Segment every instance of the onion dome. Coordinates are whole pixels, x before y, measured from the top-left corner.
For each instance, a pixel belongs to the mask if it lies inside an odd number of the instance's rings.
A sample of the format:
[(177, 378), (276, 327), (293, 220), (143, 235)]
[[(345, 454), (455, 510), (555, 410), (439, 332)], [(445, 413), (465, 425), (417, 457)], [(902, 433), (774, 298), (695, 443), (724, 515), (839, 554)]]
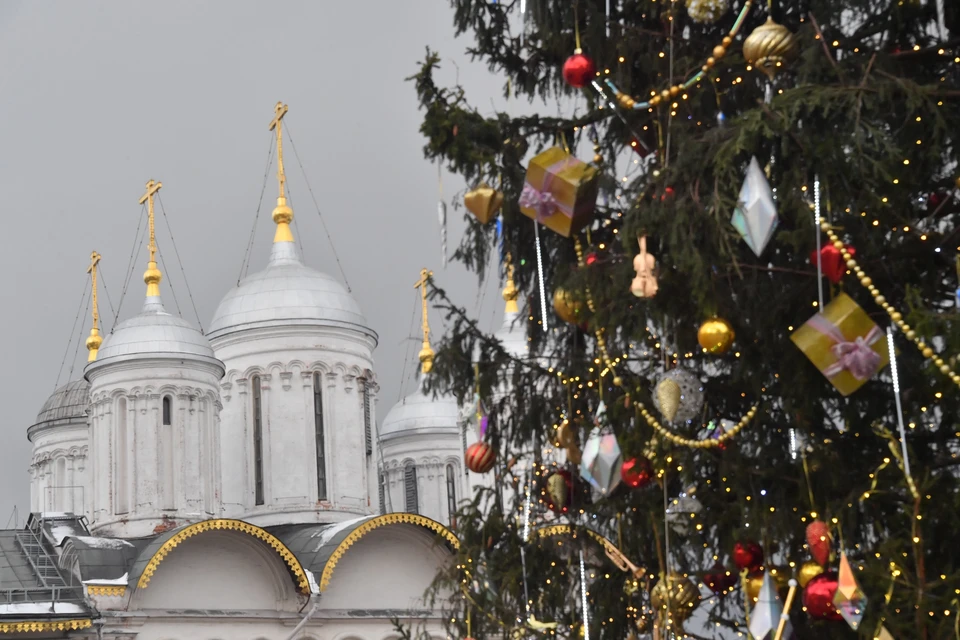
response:
[(299, 257), (290, 225), (295, 215), (285, 196), (285, 175), (283, 161), (281, 121), (289, 109), (281, 102), (276, 104), (274, 120), (270, 124), (270, 131), (277, 131), (277, 170), (279, 194), (272, 216), (276, 229), (269, 261), (265, 269), (240, 281), (221, 301), (214, 315), (208, 334), (214, 339), (233, 333), (251, 329), (284, 326), (329, 326), (353, 329), (377, 339), (376, 335), (369, 327), (356, 301), (343, 285), (330, 276), (305, 266)]
[(28, 439), (32, 440), (34, 433), (44, 427), (48, 427), (86, 421), (86, 411), (89, 404), (89, 383), (83, 379), (71, 381), (57, 388), (43, 404), (34, 424), (28, 430)]
[(424, 390), (425, 376), (421, 376), (417, 390), (403, 399), (391, 409), (384, 419), (380, 431), (381, 440), (385, 442), (403, 435), (428, 436), (432, 434), (459, 434), (458, 426), (459, 412), (457, 403), (454, 397), (449, 395), (439, 395), (435, 397)]
[(172, 315), (165, 310), (162, 303), (159, 285), (163, 276), (155, 261), (156, 247), (154, 228), (153, 196), (163, 184), (152, 180), (147, 183), (147, 191), (140, 203), (148, 201), (149, 243), (150, 258), (143, 277), (146, 285), (146, 297), (140, 314), (118, 324), (99, 346), (94, 360), (89, 363), (85, 370), (87, 374), (106, 363), (141, 357), (153, 357), (182, 359), (185, 355), (218, 363), (209, 342), (200, 331), (183, 319)]
[(209, 333), (212, 338), (252, 328), (295, 325), (339, 326), (373, 334), (356, 301), (343, 285), (330, 276), (305, 266), (300, 260), (294, 241), (274, 241), (267, 268), (244, 279), (223, 298), (214, 314)]

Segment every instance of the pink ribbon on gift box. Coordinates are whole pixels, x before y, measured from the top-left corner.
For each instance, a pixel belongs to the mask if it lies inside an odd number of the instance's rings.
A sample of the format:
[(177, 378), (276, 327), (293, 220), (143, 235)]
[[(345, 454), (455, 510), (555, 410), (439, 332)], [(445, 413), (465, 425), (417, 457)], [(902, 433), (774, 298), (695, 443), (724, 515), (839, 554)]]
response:
[(521, 207), (533, 209), (537, 214), (537, 220), (541, 221), (553, 215), (559, 210), (569, 216), (573, 215), (573, 209), (564, 203), (558, 202), (550, 191), (550, 187), (556, 174), (568, 167), (577, 165), (580, 161), (572, 156), (568, 156), (546, 168), (541, 190), (526, 181), (518, 201)]
[(858, 381), (867, 380), (875, 373), (881, 362), (881, 356), (870, 347), (879, 340), (882, 335), (881, 330), (876, 325), (864, 336), (858, 336), (852, 341), (847, 340), (837, 326), (829, 321), (822, 314), (817, 314), (808, 321), (809, 325), (823, 335), (834, 341), (831, 351), (838, 360), (821, 371), (826, 377), (830, 378), (845, 370), (850, 372)]

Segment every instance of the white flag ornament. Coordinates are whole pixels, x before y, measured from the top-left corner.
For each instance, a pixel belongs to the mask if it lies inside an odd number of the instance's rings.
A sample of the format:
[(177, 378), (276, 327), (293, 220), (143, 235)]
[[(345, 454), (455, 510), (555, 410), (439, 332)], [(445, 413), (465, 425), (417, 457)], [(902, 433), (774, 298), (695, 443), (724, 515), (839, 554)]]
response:
[(756, 158), (752, 157), (739, 197), (738, 204), (732, 215), (731, 222), (758, 258), (763, 252), (775, 232), (778, 223), (777, 212), (772, 191), (765, 175)]

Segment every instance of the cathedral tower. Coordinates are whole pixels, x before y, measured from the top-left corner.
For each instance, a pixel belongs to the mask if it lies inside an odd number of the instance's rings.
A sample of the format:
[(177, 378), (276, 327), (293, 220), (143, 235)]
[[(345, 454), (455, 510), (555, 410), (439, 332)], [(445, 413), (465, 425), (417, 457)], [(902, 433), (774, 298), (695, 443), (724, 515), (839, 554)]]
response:
[(103, 341), (84, 373), (90, 385), (91, 530), (100, 535), (130, 538), (155, 534), (170, 528), (220, 515), (219, 433), (218, 422), (219, 405), (218, 386), (224, 370), (205, 337), (184, 320), (166, 312), (161, 301), (159, 285), (162, 275), (157, 267), (153, 199), (162, 184), (151, 180), (141, 201), (148, 204), (149, 244), (150, 259), (145, 273), (146, 297), (140, 314), (117, 325)]
[(241, 280), (222, 300), (211, 323), (209, 335), (216, 354), (225, 364), (226, 374), (220, 388), (224, 406), (221, 416), (222, 463), (225, 513), (261, 526), (283, 523), (334, 522), (375, 512), (376, 479), (375, 400), (378, 387), (372, 369), (377, 339), (352, 296), (337, 280), (302, 264), (290, 226), (294, 215), (286, 200), (282, 129), (287, 107), (279, 102), (269, 129), (276, 132), (279, 195), (272, 217), (277, 229), (266, 269)]

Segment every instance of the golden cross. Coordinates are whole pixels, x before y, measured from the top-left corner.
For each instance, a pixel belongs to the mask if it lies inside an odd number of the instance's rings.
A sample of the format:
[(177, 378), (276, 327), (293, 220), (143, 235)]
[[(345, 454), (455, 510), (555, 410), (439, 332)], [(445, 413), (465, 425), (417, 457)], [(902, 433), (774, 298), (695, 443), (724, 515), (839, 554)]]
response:
[(275, 107), (275, 117), (270, 123), (269, 128), (270, 132), (276, 130), (277, 146), (277, 159), (278, 171), (279, 193), (279, 197), (285, 197), (285, 193), (284, 189), (285, 183), (285, 174), (283, 162), (282, 135), (282, 120), (288, 110), (288, 106), (279, 101)]
[(99, 333), (98, 324), (99, 317), (97, 295), (97, 266), (102, 256), (94, 250), (91, 254), (91, 263), (86, 272), (91, 274), (92, 286), (92, 296), (93, 318), (90, 334), (85, 343), (88, 350), (88, 362), (92, 362), (96, 360), (98, 352), (103, 340)]
[(429, 327), (427, 297), (427, 291), (426, 286), (433, 273), (424, 268), (422, 269), (420, 278), (414, 286), (421, 291), (422, 311), (423, 344), (419, 355), (419, 359), (422, 365), (423, 374), (429, 373), (432, 369), (434, 353), (429, 343)]
[(97, 267), (101, 259), (101, 255), (94, 250), (91, 254), (91, 263), (87, 270), (87, 273), (91, 274), (92, 284), (92, 311), (93, 315), (92, 326), (94, 330), (98, 330), (98, 319), (99, 321), (97, 294)]
[(139, 204), (148, 203), (149, 246), (150, 258), (151, 263), (155, 262), (156, 244), (155, 240), (154, 207), (154, 196), (161, 188), (162, 184), (151, 179), (146, 184), (146, 193), (139, 199)]

